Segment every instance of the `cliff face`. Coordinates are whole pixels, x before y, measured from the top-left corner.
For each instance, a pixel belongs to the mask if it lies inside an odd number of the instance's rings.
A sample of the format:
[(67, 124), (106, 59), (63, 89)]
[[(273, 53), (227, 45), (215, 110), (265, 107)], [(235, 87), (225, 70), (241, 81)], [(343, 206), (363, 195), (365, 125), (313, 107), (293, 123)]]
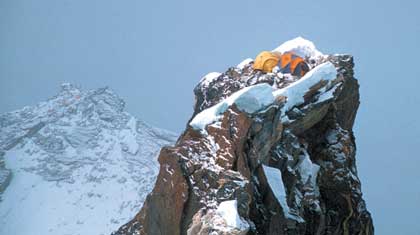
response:
[[(315, 53), (310, 43), (304, 55), (311, 61), (312, 70), (300, 79), (284, 76), (278, 73), (263, 74), (252, 70), (252, 60), (247, 60), (222, 74), (213, 73), (203, 78), (195, 89), (196, 101), (193, 115), (185, 131), (173, 147), (164, 147), (159, 155), (160, 170), (154, 189), (148, 196), (141, 210), (134, 219), (122, 227), (115, 234), (151, 234), (155, 235), (182, 234), (373, 234), (374, 230), (371, 217), (362, 198), (361, 186), (357, 174), (355, 160), (356, 146), (352, 128), (359, 103), (358, 82), (353, 76), (353, 58), (348, 55), (325, 56)], [(305, 45), (298, 45), (294, 50), (300, 53)]]

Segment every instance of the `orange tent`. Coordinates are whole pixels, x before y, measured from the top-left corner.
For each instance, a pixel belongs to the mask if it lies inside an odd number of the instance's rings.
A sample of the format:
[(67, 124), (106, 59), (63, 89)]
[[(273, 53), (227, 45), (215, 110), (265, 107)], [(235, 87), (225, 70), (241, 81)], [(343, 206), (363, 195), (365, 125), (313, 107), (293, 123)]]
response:
[(301, 77), (305, 75), (309, 70), (309, 66), (308, 65), (304, 60), (304, 59), (292, 53), (285, 53), (280, 56), (280, 59), (278, 65), (282, 73), (289, 73), (295, 76)]
[(253, 69), (260, 70), (267, 73), (272, 71), (275, 66), (277, 66), (280, 68), (280, 72), (292, 74), (292, 75), (301, 77), (309, 71), (309, 67), (304, 60), (304, 59), (292, 53), (287, 53), (281, 54), (267, 51), (262, 51), (256, 58), (254, 62)]

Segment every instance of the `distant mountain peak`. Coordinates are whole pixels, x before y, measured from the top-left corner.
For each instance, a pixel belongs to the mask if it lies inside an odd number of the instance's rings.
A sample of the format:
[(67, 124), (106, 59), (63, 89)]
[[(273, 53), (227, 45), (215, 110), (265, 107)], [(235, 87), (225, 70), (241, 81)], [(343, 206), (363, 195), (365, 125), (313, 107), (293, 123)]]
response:
[[(159, 168), (156, 157), (161, 147), (175, 142), (176, 135), (168, 131), (153, 127), (124, 111), (125, 103), (117, 94), (107, 87), (93, 90), (84, 91), (80, 88), (65, 82), (57, 95), (36, 105), (0, 115), (0, 196), (2, 200), (0, 204), (0, 234), (108, 234), (133, 217), (144, 201), (146, 195), (152, 188)], [(25, 226), (20, 226), (21, 221), (25, 221)]]

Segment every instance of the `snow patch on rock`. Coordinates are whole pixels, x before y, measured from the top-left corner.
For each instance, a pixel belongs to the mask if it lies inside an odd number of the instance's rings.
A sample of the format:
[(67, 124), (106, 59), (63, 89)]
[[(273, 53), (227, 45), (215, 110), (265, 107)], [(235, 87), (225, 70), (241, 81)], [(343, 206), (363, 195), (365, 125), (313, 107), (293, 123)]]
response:
[(304, 57), (302, 58), (308, 57), (312, 58), (316, 57), (320, 57), (324, 55), (320, 52), (320, 51), (316, 49), (314, 43), (301, 37), (297, 37), (297, 38), (287, 41), (280, 45), (280, 46), (273, 50), (273, 52), (279, 52), (281, 53), (292, 52), (299, 56)]
[(254, 61), (253, 59), (249, 58), (248, 58), (244, 60), (236, 66), (238, 69), (242, 69), (247, 65)]
[(303, 185), (309, 183), (314, 190), (315, 190), (315, 194), (318, 195), (319, 191), (317, 183), (317, 177), (320, 167), (320, 166), (312, 162), (307, 152), (305, 150), (304, 153), (301, 157), (300, 162), (298, 166), (298, 170), (300, 174)]
[(303, 103), (304, 103), (304, 95), (309, 91), (311, 87), (323, 80), (329, 82), (337, 78), (337, 70), (331, 62), (326, 62), (316, 67), (310, 71), (306, 74), (300, 79), (286, 87), (275, 91), (273, 93), (275, 97), (284, 96), (288, 98), (285, 104), (282, 109), (283, 109), (282, 118), (286, 115), (285, 113), (292, 108)]
[(231, 230), (236, 229), (240, 231), (245, 231), (249, 230), (249, 225), (246, 220), (245, 220), (241, 217), (240, 216), (237, 210), (237, 200), (227, 200), (229, 201), (225, 201), (221, 202), (216, 211), (216, 214), (220, 216), (224, 221), (226, 225), (222, 228), (225, 230)]
[(201, 83), (207, 86), (214, 80), (218, 78), (221, 74), (222, 73), (216, 72), (213, 72), (209, 73), (203, 77), (200, 81), (200, 83)]
[(221, 119), (222, 115), (231, 105), (236, 104), (238, 109), (247, 113), (254, 113), (266, 107), (274, 102), (274, 97), (272, 93), (273, 88), (269, 84), (263, 83), (252, 86), (244, 88), (234, 93), (230, 96), (221, 102), (203, 111), (196, 115), (192, 121), (190, 122), (190, 126), (197, 130), (204, 130), (207, 125), (215, 122)]
[(291, 213), (290, 209), (287, 203), (287, 194), (286, 189), (283, 183), (281, 171), (279, 169), (271, 167), (264, 165), (262, 165), (267, 181), (273, 193), (280, 205), (286, 218), (298, 221), (298, 222), (302, 222), (303, 220), (302, 218), (296, 215), (292, 214)]

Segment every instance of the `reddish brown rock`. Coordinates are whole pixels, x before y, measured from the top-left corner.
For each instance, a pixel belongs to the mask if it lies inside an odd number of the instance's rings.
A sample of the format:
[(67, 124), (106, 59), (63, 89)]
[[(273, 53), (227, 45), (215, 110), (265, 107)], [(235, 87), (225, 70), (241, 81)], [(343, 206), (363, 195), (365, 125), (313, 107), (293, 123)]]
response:
[[(337, 78), (331, 83), (323, 81), (313, 85), (303, 96), (305, 102), (283, 113), (282, 108), (287, 99), (283, 97), (276, 97), (272, 104), (255, 113), (246, 113), (234, 104), (221, 114), (220, 118), (206, 126), (205, 130), (197, 130), (188, 126), (174, 147), (163, 148), (159, 156), (160, 172), (154, 190), (148, 197), (142, 209), (136, 217), (114, 234), (128, 234), (160, 235), (179, 234), (331, 234), (373, 234), (372, 220), (363, 200), (355, 163), (355, 142), (352, 129), (359, 102), (358, 84), (353, 75), (353, 61), (351, 56), (331, 56), (326, 58), (336, 66), (338, 73)], [(208, 84), (200, 84), (195, 88), (196, 102), (193, 117), (205, 109), (211, 107), (240, 89), (258, 83), (267, 83), (278, 88), (287, 87), (290, 83), (283, 83), (273, 75), (265, 75), (253, 72), (249, 65), (242, 69), (232, 68)], [(332, 97), (320, 100), (320, 95), (331, 90)], [(276, 174), (270, 174), (265, 171), (266, 166)]]

